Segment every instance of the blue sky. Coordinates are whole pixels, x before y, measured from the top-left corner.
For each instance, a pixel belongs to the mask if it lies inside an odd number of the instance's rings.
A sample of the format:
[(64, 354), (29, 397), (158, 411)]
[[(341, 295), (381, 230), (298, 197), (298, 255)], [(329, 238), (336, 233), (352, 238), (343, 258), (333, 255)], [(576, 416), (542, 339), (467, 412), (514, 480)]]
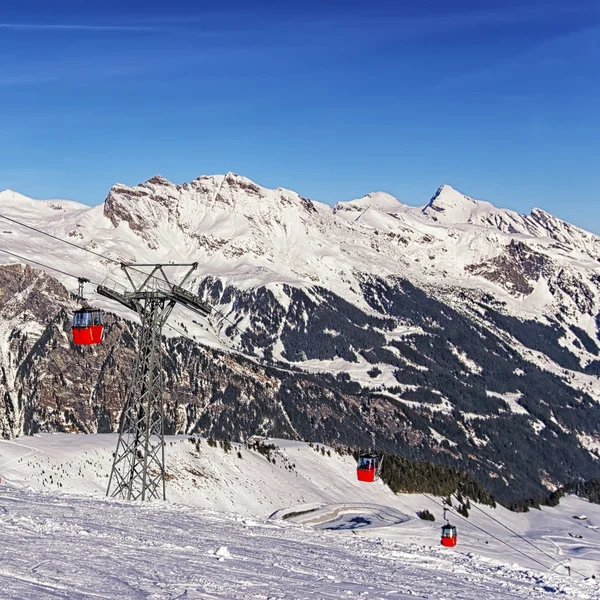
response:
[(92, 204), (101, 203), (113, 182), (135, 184), (159, 173), (180, 184), (203, 174), (237, 172), (269, 187), (285, 186), (313, 199), (333, 203), (376, 190), (388, 191), (409, 204), (424, 204), (441, 183), (449, 183), (466, 194), (527, 213), (534, 205), (600, 234), (600, 3), (582, 0), (506, 1), (429, 0), (396, 2), (207, 2), (57, 2), (7, 0), (0, 10), (0, 190), (9, 187), (31, 196), (69, 198)]

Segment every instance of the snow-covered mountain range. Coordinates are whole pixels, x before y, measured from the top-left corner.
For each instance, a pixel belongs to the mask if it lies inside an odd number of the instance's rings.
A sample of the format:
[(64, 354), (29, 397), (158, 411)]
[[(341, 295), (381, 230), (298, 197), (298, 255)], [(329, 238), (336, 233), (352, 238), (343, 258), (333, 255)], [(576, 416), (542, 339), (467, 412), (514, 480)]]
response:
[[(114, 185), (103, 205), (91, 207), (72, 202), (31, 200), (11, 191), (0, 192), (0, 214), (28, 224), (119, 262), (198, 262), (199, 267), (189, 285), (224, 314), (203, 323), (179, 310), (170, 322), (203, 346), (201, 351), (189, 340), (169, 340), (169, 403), (173, 431), (199, 431), (234, 437), (258, 432), (367, 446), (373, 430), (380, 445), (412, 457), (449, 463), (471, 472), (504, 497), (535, 493), (567, 481), (597, 475), (600, 438), (600, 238), (537, 209), (525, 216), (467, 197), (445, 185), (422, 207), (410, 207), (382, 191), (330, 207), (282, 188), (266, 189), (239, 175), (204, 176), (179, 186), (157, 176), (137, 186)], [(0, 258), (6, 264), (20, 261), (8, 251), (63, 271), (49, 276), (11, 266), (2, 270), (3, 295), (0, 301), (0, 341), (4, 400), (0, 416), (4, 436), (46, 429), (110, 431), (117, 420), (133, 349), (131, 315), (106, 300), (90, 295), (101, 307), (116, 313), (102, 349), (75, 350), (68, 341), (68, 311), (75, 307), (61, 283), (73, 291), (77, 283), (65, 273), (116, 286), (127, 284), (117, 264), (0, 218)]]

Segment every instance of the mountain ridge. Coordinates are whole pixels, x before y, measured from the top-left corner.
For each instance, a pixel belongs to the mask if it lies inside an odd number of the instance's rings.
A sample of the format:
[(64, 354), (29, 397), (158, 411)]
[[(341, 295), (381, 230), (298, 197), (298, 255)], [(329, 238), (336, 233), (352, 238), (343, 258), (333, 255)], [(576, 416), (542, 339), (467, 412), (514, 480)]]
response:
[[(400, 209), (423, 213), (428, 208), (437, 206), (437, 212), (442, 212), (444, 207), (439, 205), (449, 202), (454, 204), (458, 201), (469, 203), (481, 208), (517, 215), (522, 218), (544, 216), (565, 224), (572, 228), (580, 230), (594, 237), (600, 238), (600, 234), (595, 233), (556, 217), (541, 207), (533, 207), (528, 215), (510, 209), (498, 207), (489, 201), (479, 200), (458, 191), (451, 184), (441, 184), (435, 194), (423, 205), (408, 205), (388, 192), (380, 191), (369, 192), (360, 198), (349, 200), (342, 200), (335, 202), (331, 205), (311, 200), (309, 202), (334, 210), (350, 205), (358, 208), (362, 202), (367, 206), (370, 200), (375, 200), (375, 205), (378, 198), (389, 200), (390, 208), (395, 208), (397, 203)], [(119, 189), (133, 194), (139, 188), (146, 188), (152, 190), (156, 186), (185, 190), (209, 181), (213, 183), (217, 180), (234, 182), (258, 195), (263, 190), (285, 192), (307, 200), (297, 193), (289, 189), (280, 187), (274, 188), (266, 188), (257, 184), (252, 179), (230, 172), (224, 175), (202, 175), (191, 181), (180, 184), (172, 182), (160, 174), (155, 175), (144, 181), (134, 185), (115, 183), (111, 188), (111, 192)], [(24, 200), (53, 203), (62, 202), (78, 206), (83, 209), (96, 207), (105, 203), (106, 199), (101, 203), (96, 205), (89, 205), (72, 200), (56, 199), (34, 199), (8, 188), (0, 191), (0, 201), (4, 197), (11, 195), (16, 195)]]

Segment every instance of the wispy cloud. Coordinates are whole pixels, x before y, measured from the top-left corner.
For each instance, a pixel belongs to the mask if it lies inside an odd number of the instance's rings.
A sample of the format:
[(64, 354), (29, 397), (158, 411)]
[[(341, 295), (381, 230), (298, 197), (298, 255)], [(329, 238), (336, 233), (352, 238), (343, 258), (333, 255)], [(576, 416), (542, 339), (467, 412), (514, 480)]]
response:
[[(519, 6), (486, 8), (443, 11), (422, 11), (415, 14), (404, 10), (401, 4), (391, 10), (384, 10), (368, 4), (351, 6), (341, 12), (336, 4), (326, 2), (310, 11), (290, 4), (274, 10), (272, 6), (259, 3), (233, 10), (215, 10), (198, 13), (177, 14), (143, 17), (140, 23), (188, 27), (208, 26), (211, 31), (244, 32), (255, 34), (257, 30), (275, 30), (287, 35), (290, 29), (304, 35), (307, 29), (322, 33), (350, 31), (354, 35), (356, 27), (372, 31), (380, 35), (382, 31), (405, 32), (418, 35), (448, 28), (460, 28), (467, 29), (490, 25), (498, 26), (534, 22), (552, 21), (560, 17), (585, 16), (592, 19), (600, 18), (600, 8), (597, 1), (583, 0), (570, 4), (555, 0), (547, 0), (542, 10), (537, 3), (524, 2)], [(252, 28), (247, 26), (252, 21)]]
[(4, 75), (0, 76), (0, 88), (24, 86), (37, 85), (51, 83), (58, 81), (61, 79), (59, 75), (48, 73), (35, 73), (37, 74), (25, 75)]
[[(530, 81), (535, 88), (537, 75), (541, 72), (551, 75), (549, 81), (554, 79), (564, 86), (564, 78), (556, 79), (556, 73), (561, 72), (565, 76), (574, 65), (582, 66), (591, 65), (600, 57), (600, 49), (597, 44), (600, 33), (600, 25), (578, 29), (562, 35), (551, 36), (527, 49), (511, 55), (506, 58), (492, 62), (478, 69), (452, 75), (436, 82), (434, 88), (439, 92), (450, 89), (470, 85), (479, 87), (500, 84), (506, 89), (511, 89), (510, 94), (502, 93), (506, 97), (515, 95), (517, 87), (524, 88), (523, 80)], [(507, 83), (514, 81), (514, 86), (507, 88)], [(537, 91), (547, 94), (547, 87)], [(530, 97), (530, 92), (521, 97)], [(494, 94), (499, 92), (494, 88)]]
[(138, 63), (104, 64), (91, 62), (86, 65), (76, 64), (51, 64), (43, 66), (37, 65), (29, 72), (14, 74), (0, 74), (0, 88), (25, 87), (49, 84), (60, 82), (69, 82), (73, 84), (87, 84), (101, 80), (122, 78), (146, 74), (154, 72), (155, 65), (151, 63)]
[(143, 25), (112, 25), (90, 24), (34, 23), (0, 23), (0, 30), (29, 31), (68, 31), (123, 32), (150, 32), (164, 30), (164, 27)]

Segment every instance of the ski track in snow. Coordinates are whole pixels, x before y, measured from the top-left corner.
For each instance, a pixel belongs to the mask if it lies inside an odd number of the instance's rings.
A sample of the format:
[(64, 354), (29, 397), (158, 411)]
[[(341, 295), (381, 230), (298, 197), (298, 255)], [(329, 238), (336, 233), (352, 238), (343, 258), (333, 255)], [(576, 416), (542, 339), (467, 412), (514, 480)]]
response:
[(145, 504), (61, 496), (4, 488), (0, 494), (0, 526), (3, 532), (0, 573), (3, 598), (67, 598), (71, 600), (94, 598), (166, 599), (191, 598), (239, 599), (262, 598), (325, 599), (352, 598), (393, 599), (422, 598), (439, 599), (472, 599), (545, 598), (554, 593), (570, 598), (600, 598), (591, 584), (570, 582), (563, 577), (487, 563), (477, 558), (442, 549), (409, 546), (383, 539), (364, 539), (356, 536), (310, 530), (291, 523), (249, 520), (230, 514), (153, 502)]

